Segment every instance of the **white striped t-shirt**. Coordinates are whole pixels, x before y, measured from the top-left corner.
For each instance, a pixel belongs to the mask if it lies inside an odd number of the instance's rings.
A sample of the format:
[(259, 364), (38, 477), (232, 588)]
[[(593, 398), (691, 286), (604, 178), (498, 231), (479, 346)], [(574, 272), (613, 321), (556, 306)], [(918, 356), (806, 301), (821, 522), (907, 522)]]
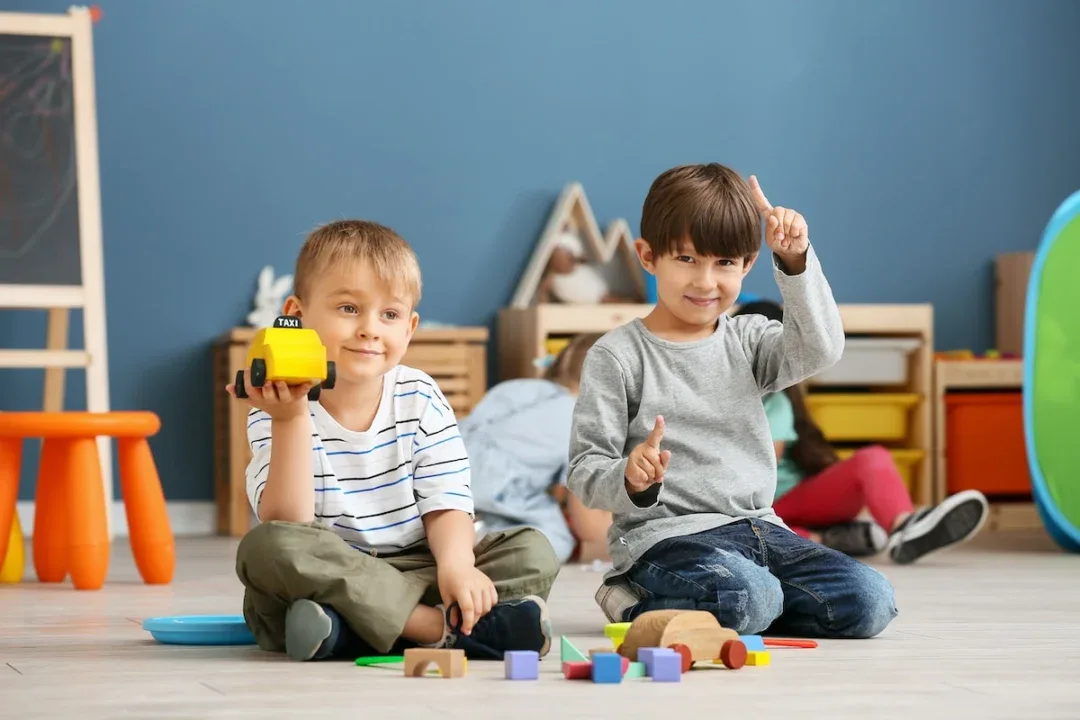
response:
[[(335, 531), (354, 548), (376, 553), (394, 553), (426, 541), (422, 515), (435, 510), (456, 509), (473, 514), (473, 503), (468, 456), (457, 426), (455, 415), (433, 379), (423, 372), (400, 364), (385, 375), (383, 393), (376, 416), (367, 432), (353, 432), (341, 426), (318, 402), (308, 402), (311, 412), (316, 520)], [(247, 434), (254, 455), (246, 470), (248, 499), (256, 510), (267, 479), (271, 454), (271, 419), (264, 411), (254, 410), (248, 415)]]

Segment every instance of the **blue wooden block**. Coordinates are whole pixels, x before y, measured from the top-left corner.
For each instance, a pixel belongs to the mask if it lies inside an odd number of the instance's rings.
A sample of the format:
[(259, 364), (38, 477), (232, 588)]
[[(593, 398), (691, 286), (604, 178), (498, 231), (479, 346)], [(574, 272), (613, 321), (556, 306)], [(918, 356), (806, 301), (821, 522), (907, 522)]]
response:
[(656, 654), (653, 659), (652, 672), (652, 677), (654, 682), (680, 682), (682, 674), (682, 656), (676, 653), (672, 652), (665, 654)]
[(594, 683), (610, 683), (617, 684), (621, 682), (623, 674), (622, 669), (622, 665), (623, 659), (621, 655), (614, 653), (595, 653), (592, 658), (593, 669), (592, 678)]
[(534, 651), (508, 651), (504, 655), (505, 678), (511, 680), (531, 680), (538, 679), (539, 669), (539, 654)]
[(674, 651), (669, 648), (640, 648), (637, 652), (638, 661), (644, 664), (646, 676), (652, 676), (652, 672), (654, 659), (658, 654), (674, 654)]
[(766, 649), (762, 636), (758, 635), (742, 635), (738, 638), (745, 644), (747, 651), (765, 651)]

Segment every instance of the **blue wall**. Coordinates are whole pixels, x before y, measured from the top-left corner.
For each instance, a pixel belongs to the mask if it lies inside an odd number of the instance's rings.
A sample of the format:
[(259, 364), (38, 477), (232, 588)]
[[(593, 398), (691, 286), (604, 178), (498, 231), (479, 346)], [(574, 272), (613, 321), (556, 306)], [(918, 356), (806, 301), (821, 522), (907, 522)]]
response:
[[(407, 3), (106, 0), (95, 38), (113, 405), (160, 412), (165, 427), (153, 444), (169, 499), (212, 498), (210, 341), (244, 319), (258, 271), (266, 262), (287, 273), (304, 233), (318, 222), (345, 216), (367, 216), (395, 226), (416, 246), (426, 272), (423, 317), (461, 324), (488, 324), (509, 298), (555, 197), (567, 181), (582, 181), (601, 224), (623, 215), (636, 227), (644, 194), (657, 172), (684, 161), (719, 160), (760, 177), (773, 203), (795, 206), (805, 214), (839, 302), (933, 302), (939, 347), (985, 349), (992, 341), (992, 257), (1002, 251), (1032, 249), (1055, 205), (1080, 185), (1078, 3), (969, 0), (715, 2), (710, 0), (507, 3), (490, 0), (415, 0)], [(38, 407), (41, 395), (40, 372), (0, 373), (0, 410)], [(43, 343), (43, 315), (0, 316), (0, 346), (13, 347)], [(8, 10), (64, 11), (71, 0), (9, 2)], [(751, 274), (747, 290), (773, 295), (770, 275), (760, 267)], [(68, 406), (81, 406), (83, 379), (73, 373)]]

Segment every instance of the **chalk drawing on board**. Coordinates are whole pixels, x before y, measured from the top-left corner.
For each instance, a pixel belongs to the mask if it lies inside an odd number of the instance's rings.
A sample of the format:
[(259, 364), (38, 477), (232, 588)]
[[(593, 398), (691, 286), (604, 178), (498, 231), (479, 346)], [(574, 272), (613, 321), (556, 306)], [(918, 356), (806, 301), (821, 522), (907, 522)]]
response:
[(0, 36), (0, 283), (76, 284), (80, 282), (76, 174), (71, 45), (70, 39), (4, 34)]

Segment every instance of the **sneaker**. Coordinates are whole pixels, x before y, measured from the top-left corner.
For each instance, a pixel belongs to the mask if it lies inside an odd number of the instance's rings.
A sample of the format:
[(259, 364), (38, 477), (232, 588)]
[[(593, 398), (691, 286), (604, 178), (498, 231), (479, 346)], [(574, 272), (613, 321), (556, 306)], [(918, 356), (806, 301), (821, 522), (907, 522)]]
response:
[(975, 490), (965, 490), (949, 497), (936, 507), (916, 509), (891, 535), (887, 547), (891, 559), (898, 564), (908, 564), (933, 552), (956, 546), (975, 536), (988, 518), (989, 508), (985, 495)]
[(303, 661), (324, 659), (330, 655), (341, 632), (342, 622), (336, 612), (311, 600), (301, 599), (292, 603), (287, 611), (285, 620), (286, 652), (292, 660)]
[(820, 531), (822, 545), (833, 549), (853, 557), (860, 557), (876, 555), (886, 547), (889, 538), (887, 532), (874, 521), (856, 520), (827, 527)]
[(536, 651), (542, 658), (550, 651), (552, 631), (546, 604), (540, 597), (528, 596), (520, 599), (498, 603), (474, 625), (472, 632), (469, 636), (460, 633), (460, 622), (453, 624), (451, 614), (456, 607), (456, 602), (444, 611), (449, 633), (444, 647), (464, 650), (467, 657), (475, 659), (502, 660), (506, 651)]
[(617, 582), (612, 584), (602, 584), (595, 595), (595, 600), (602, 610), (610, 623), (622, 622), (626, 611), (639, 602), (640, 598), (629, 585)]

